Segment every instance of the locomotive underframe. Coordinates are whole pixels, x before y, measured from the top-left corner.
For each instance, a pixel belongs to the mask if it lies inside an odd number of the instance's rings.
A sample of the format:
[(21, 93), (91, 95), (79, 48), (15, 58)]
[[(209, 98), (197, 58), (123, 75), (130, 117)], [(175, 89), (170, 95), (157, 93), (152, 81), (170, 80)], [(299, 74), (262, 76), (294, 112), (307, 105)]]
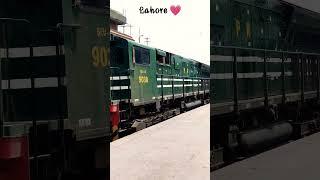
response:
[[(320, 120), (319, 116), (320, 110), (319, 105), (319, 87), (320, 83), (319, 74), (320, 70), (319, 65), (319, 54), (303, 53), (293, 53), (299, 58), (295, 59), (299, 62), (299, 76), (298, 80), (299, 88), (296, 93), (289, 93), (285, 86), (285, 75), (283, 65), (281, 74), (281, 91), (279, 95), (270, 95), (268, 87), (266, 65), (267, 53), (279, 53), (284, 65), (285, 55), (291, 53), (278, 51), (253, 49), (245, 48), (216, 46), (212, 48), (223, 49), (233, 49), (233, 97), (231, 102), (217, 103), (211, 102), (211, 130), (213, 133), (211, 136), (211, 150), (213, 154), (212, 164), (214, 169), (226, 162), (230, 162), (240, 157), (251, 155), (269, 148), (290, 139), (296, 139), (320, 130)], [(262, 80), (264, 83), (264, 97), (243, 100), (239, 100), (237, 69), (237, 57), (235, 52), (240, 50), (253, 51), (260, 51), (265, 54), (264, 59), (264, 70)], [(315, 88), (311, 90), (306, 90), (305, 86), (306, 76), (304, 69), (305, 59), (308, 57), (313, 57), (313, 61), (316, 61), (316, 77), (317, 79)]]
[[(257, 108), (241, 110), (238, 114), (230, 113), (214, 115), (210, 118), (214, 120), (214, 128), (211, 145), (213, 144), (212, 150), (215, 157), (214, 168), (217, 168), (225, 162), (230, 162), (240, 157), (246, 156), (250, 156), (256, 153), (266, 150), (271, 147), (276, 146), (290, 139), (294, 140), (316, 132), (320, 130), (320, 120), (319, 116), (320, 110), (320, 104), (317, 98), (315, 98), (306, 100), (303, 104), (301, 101), (290, 102), (283, 104), (274, 104), (268, 110), (263, 106)], [(243, 144), (241, 144), (241, 138), (242, 134), (258, 131), (262, 129), (272, 128), (273, 126), (282, 123), (288, 123), (291, 125), (289, 134), (283, 139), (280, 137), (275, 136), (275, 138), (272, 142), (264, 141), (264, 144), (258, 144), (252, 149), (244, 149)], [(270, 111), (274, 107), (277, 107), (275, 111)], [(264, 137), (260, 137), (262, 143)]]
[[(155, 124), (179, 114), (187, 110), (209, 103), (209, 89), (201, 92), (185, 93), (185, 95), (177, 96), (175, 94), (175, 99), (173, 96), (152, 101), (152, 102), (141, 104), (143, 105), (131, 103), (127, 101), (119, 101), (120, 113), (120, 118), (119, 129), (120, 137), (127, 135)], [(193, 105), (194, 102), (198, 102)], [(187, 105), (190, 104), (190, 106)]]

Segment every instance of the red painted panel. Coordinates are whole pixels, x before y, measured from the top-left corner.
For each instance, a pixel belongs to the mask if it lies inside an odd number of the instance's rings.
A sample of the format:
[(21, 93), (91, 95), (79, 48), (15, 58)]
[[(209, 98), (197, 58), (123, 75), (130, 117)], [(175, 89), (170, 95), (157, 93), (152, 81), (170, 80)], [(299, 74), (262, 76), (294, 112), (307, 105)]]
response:
[(110, 112), (112, 127), (117, 126), (118, 126), (120, 119), (119, 107), (118, 105), (114, 105), (114, 104), (110, 106)]
[(26, 135), (25, 137), (13, 138), (0, 138), (0, 179), (3, 180), (29, 180), (29, 154), (28, 139)]

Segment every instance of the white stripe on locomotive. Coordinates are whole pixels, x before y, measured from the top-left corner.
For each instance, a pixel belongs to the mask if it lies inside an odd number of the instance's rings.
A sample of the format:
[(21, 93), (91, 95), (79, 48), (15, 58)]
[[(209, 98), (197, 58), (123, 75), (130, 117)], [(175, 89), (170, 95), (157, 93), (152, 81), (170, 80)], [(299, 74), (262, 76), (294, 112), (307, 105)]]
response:
[[(9, 48), (7, 54), (7, 49), (3, 48), (0, 49), (0, 57), (2, 58), (6, 58), (8, 55), (8, 58), (19, 58), (30, 57), (30, 48), (28, 47), (24, 47), (22, 48)], [(57, 55), (56, 50), (56, 46), (42, 46), (40, 47), (33, 47), (33, 57), (40, 57), (49, 56), (53, 56)], [(62, 55), (64, 55), (65, 49), (64, 51), (64, 46), (60, 46), (60, 50), (59, 54)]]
[(113, 76), (109, 78), (111, 79), (109, 80), (126, 80), (131, 78), (128, 76)]
[[(245, 57), (237, 56), (237, 62), (252, 62), (263, 63), (264, 61), (264, 59), (259, 57), (255, 57), (249, 56)], [(233, 56), (227, 56), (215, 55), (211, 55), (211, 61), (218, 62), (233, 62)], [(277, 63), (281, 63), (282, 61), (282, 59), (280, 58), (267, 58), (267, 62)], [(292, 62), (291, 58), (288, 58), (284, 60), (286, 63), (290, 63)]]
[[(191, 81), (195, 82), (199, 82), (202, 80), (196, 79), (184, 79), (185, 82), (191, 82)], [(160, 79), (162, 78), (157, 78), (157, 81), (172, 81), (172, 79), (168, 78), (164, 78)], [(184, 80), (182, 79), (173, 79), (173, 81), (183, 82), (182, 81)]]
[[(157, 88), (161, 88), (163, 86), (163, 88), (171, 88), (172, 86), (173, 85), (157, 85)], [(199, 85), (197, 84), (185, 84), (184, 86), (186, 87), (197, 86)], [(181, 84), (176, 85), (175, 83), (174, 87), (183, 87), (183, 85)]]
[(109, 89), (113, 90), (127, 90), (132, 88), (129, 86), (111, 86), (112, 87)]
[[(259, 73), (237, 73), (237, 78), (242, 79), (250, 79), (261, 78), (263, 77), (263, 73), (261, 72), (257, 72)], [(233, 79), (233, 73), (214, 73), (210, 75), (210, 78), (213, 79), (218, 80), (222, 80)], [(267, 72), (267, 76), (272, 78), (276, 78), (281, 77), (282, 72)], [(290, 72), (285, 72), (285, 76), (291, 76), (293, 75), (292, 72), (288, 71)]]
[[(8, 80), (2, 80), (2, 89), (24, 89), (31, 88), (31, 79), (12, 79)], [(58, 81), (57, 77), (51, 77), (49, 78), (34, 78), (34, 87), (37, 88), (43, 88), (54, 87), (58, 87)], [(62, 78), (62, 85), (66, 85), (66, 78)]]

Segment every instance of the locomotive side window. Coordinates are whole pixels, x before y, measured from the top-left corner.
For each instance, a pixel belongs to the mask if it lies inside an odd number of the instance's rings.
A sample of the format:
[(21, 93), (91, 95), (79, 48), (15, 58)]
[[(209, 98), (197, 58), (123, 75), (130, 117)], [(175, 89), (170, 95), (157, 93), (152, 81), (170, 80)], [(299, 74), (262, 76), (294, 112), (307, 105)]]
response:
[(165, 64), (166, 60), (164, 59), (167, 59), (163, 56), (159, 55), (157, 55), (157, 62), (161, 64)]
[(170, 64), (170, 59), (167, 57), (160, 55), (157, 54), (157, 62), (161, 64), (163, 64), (170, 65), (171, 63)]
[(150, 54), (148, 49), (143, 48), (135, 46), (134, 46), (133, 50), (134, 62), (138, 64), (145, 65), (149, 65), (150, 63)]

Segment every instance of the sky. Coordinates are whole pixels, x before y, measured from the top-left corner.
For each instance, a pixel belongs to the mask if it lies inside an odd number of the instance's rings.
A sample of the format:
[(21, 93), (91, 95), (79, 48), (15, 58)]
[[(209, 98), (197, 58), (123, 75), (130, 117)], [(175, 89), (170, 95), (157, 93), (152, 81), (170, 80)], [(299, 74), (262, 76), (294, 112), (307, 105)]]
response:
[[(127, 23), (133, 26), (131, 29), (131, 34), (138, 43), (139, 31), (139, 27), (142, 35), (141, 40), (141, 44), (146, 44), (145, 37), (150, 38), (149, 46), (161, 49), (184, 57), (193, 59), (206, 64), (210, 64), (210, 0), (130, 0), (110, 0), (110, 8), (124, 14), (127, 18)], [(150, 5), (153, 8), (167, 8), (167, 14), (140, 14), (140, 7), (146, 8), (150, 8)], [(171, 5), (178, 6), (176, 5), (181, 5), (181, 11), (176, 16), (171, 13), (170, 8)], [(130, 35), (130, 28), (126, 27), (124, 32)], [(123, 28), (119, 26), (119, 31), (123, 33)]]

